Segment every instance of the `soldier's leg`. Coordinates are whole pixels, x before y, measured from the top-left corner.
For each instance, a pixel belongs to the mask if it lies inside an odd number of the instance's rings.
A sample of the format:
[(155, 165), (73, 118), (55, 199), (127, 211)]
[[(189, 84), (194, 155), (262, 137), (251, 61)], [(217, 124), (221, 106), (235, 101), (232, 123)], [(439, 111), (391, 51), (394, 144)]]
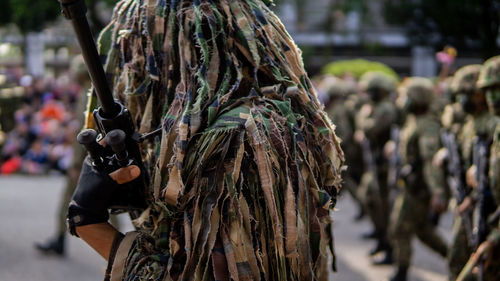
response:
[(428, 221), (428, 215), (430, 211), (430, 206), (428, 198), (420, 198), (417, 200), (415, 200), (415, 204), (414, 208), (416, 216), (415, 219), (419, 225), (416, 229), (416, 234), (419, 239), (426, 245), (434, 251), (444, 258), (446, 258), (448, 246), (439, 234), (438, 234), (434, 225)]
[(364, 171), (363, 162), (359, 147), (353, 142), (348, 145), (346, 145), (344, 150), (346, 161), (346, 165), (349, 167), (345, 173), (345, 186), (349, 191), (355, 201), (358, 205), (359, 211), (354, 220), (359, 220), (363, 218), (366, 213), (364, 209), (363, 200), (359, 196), (359, 188), (362, 176)]
[(381, 213), (382, 215), (380, 225), (383, 230), (387, 234), (390, 217), (390, 213), (389, 190), (387, 184), (387, 171), (388, 171), (387, 167), (381, 166), (378, 171), (379, 194)]
[[(472, 249), (469, 245), (462, 218), (459, 216), (455, 216), (452, 234), (452, 239), (449, 247), (448, 258), (449, 280), (455, 280), (464, 266), (467, 262), (469, 257), (472, 252)], [(470, 281), (475, 280), (474, 276), (470, 275), (466, 280)]]
[(362, 204), (361, 200), (360, 200), (357, 188), (358, 188), (359, 183), (358, 183), (347, 173), (346, 172), (343, 176), (344, 178), (344, 182), (343, 187), (345, 187), (355, 202), (359, 204)]
[(366, 172), (361, 179), (361, 183), (359, 189), (360, 193), (360, 197), (363, 201), (363, 203), (365, 210), (373, 225), (374, 229), (373, 233), (370, 237), (366, 236), (366, 238), (378, 238), (380, 234), (383, 230), (383, 222), (380, 204), (380, 195), (377, 191), (376, 193), (373, 184), (374, 178), (370, 172)]
[(35, 243), (35, 247), (43, 253), (54, 253), (59, 255), (63, 255), (65, 250), (66, 222), (66, 218), (68, 207), (77, 184), (78, 179), (82, 163), (86, 153), (82, 146), (76, 142), (73, 146), (74, 159), (72, 165), (67, 172), (66, 183), (58, 206), (57, 223), (56, 233), (54, 237), (49, 238), (47, 242), (41, 243)]
[(405, 191), (399, 195), (394, 204), (394, 207), (391, 214), (390, 235), (393, 247), (393, 253), (394, 263), (397, 269), (404, 269), (409, 267), (412, 253), (411, 240), (415, 229), (411, 198)]
[(364, 215), (364, 208), (362, 200), (359, 198), (358, 189), (359, 183), (350, 176), (347, 172), (344, 176), (344, 181), (343, 188), (347, 189), (351, 197), (355, 202), (358, 207), (358, 213), (357, 215), (356, 213), (355, 220), (360, 220)]
[(378, 222), (379, 228), (379, 234), (377, 246), (373, 251), (372, 254), (383, 251), (384, 253), (383, 257), (374, 261), (374, 264), (377, 265), (392, 264), (392, 248), (388, 234), (388, 229), (390, 214), (390, 208), (389, 195), (388, 188), (386, 183), (387, 177), (387, 170), (382, 166), (379, 170), (378, 180), (379, 184), (378, 196), (379, 214)]

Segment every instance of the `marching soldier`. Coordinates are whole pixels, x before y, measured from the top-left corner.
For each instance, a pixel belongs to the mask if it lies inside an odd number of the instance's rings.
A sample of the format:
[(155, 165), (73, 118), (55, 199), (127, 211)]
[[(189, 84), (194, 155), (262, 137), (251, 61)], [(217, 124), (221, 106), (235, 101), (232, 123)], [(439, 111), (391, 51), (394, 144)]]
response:
[[(472, 176), (471, 175), (474, 170), (474, 143), (477, 135), (487, 139), (491, 139), (493, 131), (493, 121), (492, 116), (488, 111), (485, 93), (477, 87), (470, 87), (466, 90), (460, 91), (457, 95), (457, 100), (461, 103), (463, 108), (467, 115), (466, 123), (464, 125), (458, 136), (458, 142), (460, 146), (460, 152), (462, 168), (466, 171), (467, 197), (460, 204), (457, 208), (457, 214), (455, 218), (454, 228), (452, 242), (450, 245), (448, 261), (449, 262), (450, 280), (454, 280), (457, 277), (473, 250), (474, 244), (474, 239), (469, 238), (473, 227), (464, 225), (464, 214), (468, 216), (472, 216), (472, 209), (478, 197), (478, 191), (470, 184)], [(479, 66), (468, 66), (456, 74), (457, 79), (468, 80), (467, 84), (477, 85), (473, 81), (478, 79), (480, 68)], [(475, 280), (472, 277), (468, 280)]]
[[(489, 153), (489, 168), (487, 172), (487, 177), (489, 181), (489, 187), (496, 210), (486, 218), (490, 228), (492, 228), (485, 240), (475, 249), (475, 253), (472, 255), (460, 274), (457, 280), (463, 281), (464, 280), (473, 279), (472, 270), (477, 263), (478, 265), (479, 278), (486, 281), (490, 281), (497, 280), (500, 275), (500, 223), (499, 219), (500, 215), (500, 119), (500, 56), (491, 58), (485, 62), (481, 69), (477, 83), (477, 86), (485, 95), (491, 117), (487, 129), (490, 133), (491, 142)], [(469, 182), (472, 187), (476, 187), (481, 184), (476, 180), (480, 177), (477, 167), (473, 167), (472, 171), (476, 168), (475, 175), (468, 177)]]
[(389, 191), (387, 187), (387, 182), (388, 162), (383, 153), (383, 148), (386, 142), (390, 139), (391, 133), (391, 125), (397, 122), (398, 116), (396, 107), (390, 98), (396, 87), (396, 81), (392, 77), (380, 72), (368, 72), (363, 75), (360, 80), (360, 87), (369, 97), (370, 101), (361, 107), (356, 117), (356, 125), (357, 129), (354, 138), (363, 148), (364, 165), (365, 171), (362, 177), (359, 189), (359, 196), (364, 203), (366, 212), (370, 218), (374, 227), (374, 232), (370, 235), (377, 239), (377, 245), (369, 254), (374, 255), (380, 252), (385, 252), (385, 257), (379, 262), (384, 264), (391, 263), (392, 259), (391, 257), (392, 249), (387, 238), (387, 232), (390, 208), (389, 197)]
[[(419, 239), (443, 257), (446, 257), (447, 247), (444, 241), (436, 232), (433, 225), (429, 223), (427, 219), (430, 211), (432, 198), (439, 198), (434, 201), (443, 201), (439, 197), (443, 196), (443, 184), (435, 181), (431, 175), (432, 169), (432, 157), (440, 146), (439, 134), (440, 126), (431, 110), (431, 105), (434, 98), (432, 82), (425, 78), (411, 78), (405, 82), (403, 95), (406, 99), (405, 106), (408, 112), (405, 124), (401, 129), (399, 150), (401, 154), (403, 167), (400, 174), (401, 178), (404, 179), (404, 186), (395, 203), (391, 215), (390, 232), (394, 249), (395, 271), (390, 281), (400, 281), (407, 280), (407, 272), (410, 265), (412, 249), (411, 242), (412, 238), (415, 234)], [(443, 211), (446, 207), (440, 206), (441, 210), (435, 211)]]
[(358, 205), (359, 213), (356, 218), (360, 217), (363, 212), (363, 203), (358, 199), (357, 189), (361, 175), (359, 170), (362, 165), (354, 161), (358, 159), (359, 147), (353, 140), (354, 130), (354, 116), (349, 106), (346, 106), (346, 99), (351, 95), (353, 95), (357, 92), (348, 83), (334, 76), (325, 76), (318, 85), (318, 89), (326, 95), (328, 101), (325, 106), (325, 110), (334, 123), (337, 135), (341, 140), (341, 146), (345, 156), (347, 169), (344, 173), (343, 180), (344, 181), (343, 188), (344, 186)]

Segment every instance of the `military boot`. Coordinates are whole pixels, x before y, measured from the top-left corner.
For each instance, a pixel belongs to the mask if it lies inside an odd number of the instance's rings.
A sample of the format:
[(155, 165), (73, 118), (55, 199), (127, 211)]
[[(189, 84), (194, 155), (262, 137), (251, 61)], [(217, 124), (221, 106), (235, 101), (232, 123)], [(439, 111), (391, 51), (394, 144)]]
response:
[(385, 237), (385, 235), (379, 235), (377, 238), (377, 243), (375, 248), (374, 248), (369, 252), (370, 256), (373, 256), (380, 252), (384, 251), (389, 252), (387, 251), (392, 251), (392, 249), (389, 243)]
[(408, 266), (398, 266), (398, 267), (396, 271), (391, 277), (389, 280), (392, 281), (405, 281), (407, 280), (407, 276)]
[(37, 249), (44, 254), (53, 254), (57, 255), (62, 256), (65, 254), (64, 248), (65, 240), (65, 236), (66, 235), (62, 234), (58, 236), (50, 239), (47, 242), (43, 243), (35, 243), (35, 248)]
[(375, 229), (369, 232), (366, 232), (361, 235), (361, 238), (365, 240), (371, 239), (375, 239), (379, 237), (379, 234), (378, 233)]
[(358, 213), (353, 217), (354, 221), (358, 222), (362, 220), (364, 218), (365, 214), (365, 211), (363, 206), (362, 208), (361, 204), (358, 209)]
[(382, 258), (375, 260), (372, 261), (372, 264), (376, 266), (379, 265), (389, 265), (393, 263), (392, 252), (392, 247), (387, 248), (384, 253)]

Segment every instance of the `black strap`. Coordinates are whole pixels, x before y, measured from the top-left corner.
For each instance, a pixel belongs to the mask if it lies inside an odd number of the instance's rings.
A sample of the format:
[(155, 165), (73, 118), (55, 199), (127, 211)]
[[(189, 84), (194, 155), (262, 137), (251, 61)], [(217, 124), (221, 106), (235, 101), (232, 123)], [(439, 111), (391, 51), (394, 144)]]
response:
[(111, 275), (111, 273), (115, 257), (119, 246), (124, 237), (123, 233), (118, 232), (117, 233), (113, 241), (113, 242), (109, 255), (108, 262), (105, 274), (104, 281), (110, 281)]

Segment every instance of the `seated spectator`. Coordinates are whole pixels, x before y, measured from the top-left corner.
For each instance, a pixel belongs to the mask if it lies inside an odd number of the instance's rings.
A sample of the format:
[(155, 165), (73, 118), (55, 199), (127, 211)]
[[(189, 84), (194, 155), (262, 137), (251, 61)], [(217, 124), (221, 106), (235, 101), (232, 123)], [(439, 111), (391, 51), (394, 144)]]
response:
[(30, 145), (30, 140), (34, 137), (30, 135), (29, 128), (26, 123), (18, 123), (14, 130), (10, 131), (7, 135), (1, 154), (3, 161), (10, 159), (12, 157), (19, 155), (23, 155), (28, 149)]
[(48, 154), (41, 140), (37, 139), (32, 145), (30, 149), (26, 153), (23, 158), (22, 167), (23, 172), (31, 174), (42, 174), (46, 172), (47, 168), (48, 158)]

